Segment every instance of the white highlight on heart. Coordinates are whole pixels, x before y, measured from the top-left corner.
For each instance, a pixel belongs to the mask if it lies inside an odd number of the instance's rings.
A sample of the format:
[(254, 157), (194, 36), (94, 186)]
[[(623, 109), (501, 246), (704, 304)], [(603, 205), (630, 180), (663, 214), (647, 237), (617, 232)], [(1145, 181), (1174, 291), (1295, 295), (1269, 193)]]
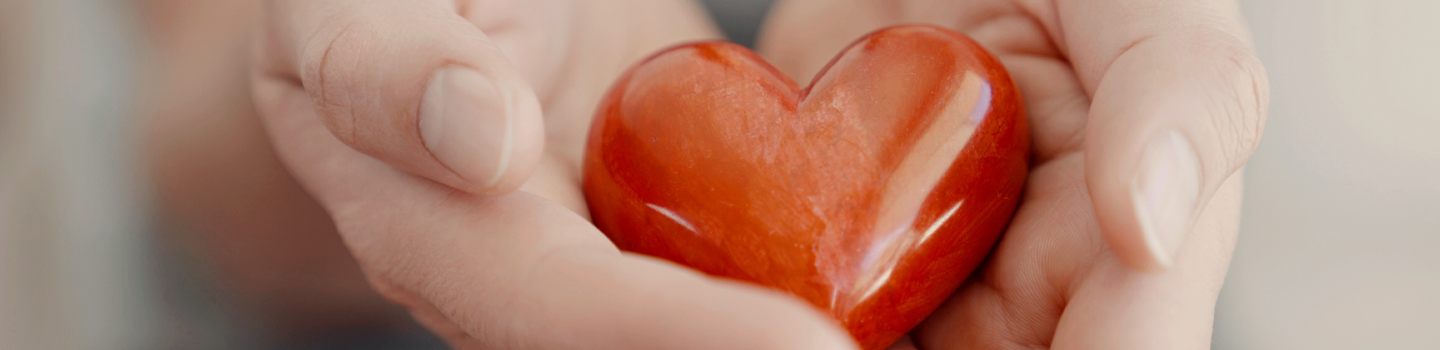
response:
[(861, 270), (855, 272), (848, 289), (859, 294), (847, 300), (831, 300), (848, 311), (866, 302), (887, 283), (904, 253), (913, 250), (933, 236), (963, 205), (963, 199), (955, 203), (922, 232), (913, 227), (927, 200), (957, 160), (991, 107), (992, 87), (975, 72), (967, 72), (954, 96), (930, 124), (892, 174), (883, 191), (881, 202), (873, 229), (876, 234), (876, 243), (855, 266)]
[(651, 203), (647, 203), (646, 206), (667, 217), (684, 227), (693, 233), (698, 233), (698, 232), (694, 225), (687, 220), (671, 210)]
[(922, 244), (930, 238), (943, 224), (947, 223), (963, 204), (964, 200), (962, 199), (951, 207), (948, 211), (930, 225), (924, 233), (920, 237), (918, 244)]

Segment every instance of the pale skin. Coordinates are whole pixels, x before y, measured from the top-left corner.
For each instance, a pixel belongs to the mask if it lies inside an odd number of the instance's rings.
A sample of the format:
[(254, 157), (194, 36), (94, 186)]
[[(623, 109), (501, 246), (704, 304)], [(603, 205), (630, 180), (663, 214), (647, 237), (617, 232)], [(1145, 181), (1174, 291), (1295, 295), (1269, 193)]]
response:
[[(266, 3), (253, 45), (251, 86), (262, 129), (218, 128), (207, 132), (243, 140), (269, 140), (274, 147), (254, 147), (242, 153), (266, 160), (234, 171), (289, 173), (297, 182), (270, 182), (273, 201), (313, 198), (323, 211), (252, 218), (294, 233), (273, 239), (316, 247), (334, 247), (319, 237), (338, 234), (371, 286), (457, 348), (746, 349), (846, 349), (854, 346), (837, 326), (798, 300), (757, 287), (708, 277), (660, 260), (619, 252), (588, 222), (578, 185), (580, 156), (591, 110), (611, 79), (636, 60), (667, 45), (717, 36), (696, 5), (682, 0), (586, 0), (538, 2), (428, 0), (397, 5), (386, 1), (272, 1)], [(1109, 349), (1208, 348), (1214, 305), (1238, 231), (1242, 166), (1259, 136), (1268, 92), (1233, 1), (913, 1), (903, 2), (790, 0), (778, 4), (760, 37), (762, 54), (803, 82), (847, 42), (883, 25), (926, 21), (965, 32), (998, 55), (1014, 77), (1027, 105), (1036, 152), (1024, 199), (1011, 226), (988, 262), (939, 310), (894, 348), (946, 349), (1003, 348)], [(1175, 237), (1138, 219), (1134, 184), (1155, 135), (1179, 135), (1194, 151), (1201, 173), (1193, 212), (1182, 216), (1186, 232)], [(433, 139), (423, 125), (455, 109), (505, 111), (504, 123), (474, 124), (504, 130), (502, 142), (457, 145)], [(234, 206), (216, 193), (228, 183), (213, 180), (161, 193), (168, 208)], [(172, 181), (197, 165), (175, 157), (177, 142), (152, 143), (157, 182)], [(466, 79), (436, 73), (458, 67), (505, 92), (498, 101), (467, 89)], [(173, 214), (193, 226), (225, 229), (191, 210)], [(153, 121), (152, 135), (177, 135), (165, 130), (183, 117)], [(326, 220), (335, 228), (299, 229), (289, 224)], [(504, 165), (475, 163), (505, 149)], [(435, 102), (437, 85), (453, 93)], [(229, 264), (245, 266), (242, 251)], [(255, 118), (243, 112), (225, 118)]]
[[(1268, 96), (1268, 85), (1234, 1), (1145, 1), (1123, 0), (1081, 1), (950, 1), (928, 0), (893, 2), (792, 0), (777, 6), (759, 46), (783, 70), (798, 77), (814, 73), (830, 58), (821, 52), (834, 51), (871, 28), (906, 22), (934, 23), (966, 32), (997, 55), (1007, 67), (1025, 99), (1032, 128), (1034, 156), (1026, 194), (1012, 224), (988, 263), (914, 333), (914, 344), (897, 344), (896, 348), (947, 349), (1036, 348), (1077, 349), (1208, 349), (1215, 304), (1238, 233), (1244, 163), (1261, 133)], [(1193, 226), (1168, 265), (1156, 260), (1138, 239), (1128, 194), (1117, 190), (1132, 181), (1148, 136), (1174, 129), (1195, 144), (1203, 171), (1202, 202)]]

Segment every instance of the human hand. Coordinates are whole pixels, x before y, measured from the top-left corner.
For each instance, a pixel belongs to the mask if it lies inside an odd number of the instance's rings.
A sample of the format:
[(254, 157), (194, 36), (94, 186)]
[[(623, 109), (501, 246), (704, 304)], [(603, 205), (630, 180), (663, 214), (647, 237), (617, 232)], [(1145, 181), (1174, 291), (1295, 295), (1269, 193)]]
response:
[(753, 286), (710, 278), (662, 260), (621, 253), (587, 221), (579, 185), (579, 163), (594, 106), (614, 77), (635, 60), (665, 45), (714, 35), (694, 4), (680, 0), (472, 1), (275, 1), (269, 2), (252, 75), (254, 96), (265, 127), (285, 166), (328, 212), (371, 284), (457, 348), (655, 348), (835, 349), (855, 346), (840, 329), (801, 301)]
[(951, 349), (1031, 347), (1093, 349), (1208, 348), (1215, 301), (1224, 278), (1238, 230), (1243, 165), (1260, 137), (1269, 95), (1264, 71), (1254, 54), (1235, 1), (958, 1), (924, 0), (898, 2), (791, 0), (777, 4), (760, 39), (760, 51), (793, 77), (810, 77), (849, 41), (879, 27), (908, 22), (936, 23), (969, 34), (1004, 62), (1024, 97), (1031, 122), (1034, 157), (1025, 195), (1009, 229), (988, 260), (960, 290), (896, 348)]

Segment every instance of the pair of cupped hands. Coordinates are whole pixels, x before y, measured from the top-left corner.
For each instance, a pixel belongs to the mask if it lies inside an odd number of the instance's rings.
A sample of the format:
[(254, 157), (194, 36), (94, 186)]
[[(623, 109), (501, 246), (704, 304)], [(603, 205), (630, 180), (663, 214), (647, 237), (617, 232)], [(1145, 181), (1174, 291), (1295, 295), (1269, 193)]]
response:
[[(619, 251), (589, 222), (580, 183), (583, 148), (595, 105), (615, 77), (642, 57), (675, 43), (718, 37), (699, 5), (688, 0), (269, 0), (254, 49), (253, 92), (267, 132), (286, 167), (326, 209), (372, 285), (458, 349), (850, 349), (856, 347), (841, 328), (804, 302), (755, 286), (709, 277), (666, 261)], [(1215, 304), (1238, 233), (1243, 166), (1261, 136), (1268, 98), (1267, 82), (1234, 0), (787, 0), (776, 4), (760, 38), (759, 52), (797, 80), (806, 81), (846, 44), (870, 31), (897, 23), (932, 23), (966, 33), (995, 54), (1009, 70), (1026, 104), (1033, 140), (1030, 176), (1016, 217), (988, 260), (944, 305), (894, 348), (947, 349), (1193, 349), (1208, 348)]]

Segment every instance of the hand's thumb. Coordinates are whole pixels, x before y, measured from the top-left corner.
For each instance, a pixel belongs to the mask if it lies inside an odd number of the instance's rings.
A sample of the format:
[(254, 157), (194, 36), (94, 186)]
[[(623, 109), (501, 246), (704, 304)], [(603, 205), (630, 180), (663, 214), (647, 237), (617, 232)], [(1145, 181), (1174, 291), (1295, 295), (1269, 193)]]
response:
[(1087, 125), (1085, 145), (1086, 178), (1099, 223), (1116, 255), (1129, 266), (1152, 271), (1164, 271), (1176, 258), (1195, 221), (1220, 186), (1246, 163), (1263, 131), (1268, 94), (1265, 72), (1236, 20), (1193, 23), (1197, 13), (1220, 13), (1197, 2), (1186, 2), (1185, 6), (1166, 3), (1155, 16), (1169, 20), (1158, 25), (1116, 24), (1120, 20), (1094, 21), (1085, 32), (1094, 37), (1133, 37), (1131, 44), (1109, 46), (1118, 49), (1104, 71), (1096, 88)]
[(286, 76), (299, 83), (311, 98), (319, 116), (335, 136), (350, 147), (406, 171), (464, 191), (479, 193), (499, 193), (519, 187), (538, 161), (544, 144), (543, 121), (537, 98), (511, 62), (479, 29), (456, 13), (454, 9), (438, 2), (340, 1), (273, 2), (263, 42), (262, 73)]

